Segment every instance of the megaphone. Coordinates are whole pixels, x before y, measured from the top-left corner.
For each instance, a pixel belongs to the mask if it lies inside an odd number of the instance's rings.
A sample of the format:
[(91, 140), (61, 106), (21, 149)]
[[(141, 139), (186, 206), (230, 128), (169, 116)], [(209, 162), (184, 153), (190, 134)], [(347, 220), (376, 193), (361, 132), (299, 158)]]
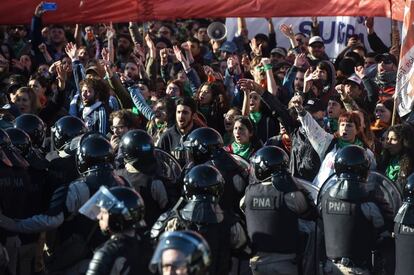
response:
[(227, 29), (225, 25), (223, 23), (219, 22), (214, 22), (210, 24), (207, 29), (207, 34), (210, 39), (218, 41), (221, 40), (225, 39), (227, 34)]

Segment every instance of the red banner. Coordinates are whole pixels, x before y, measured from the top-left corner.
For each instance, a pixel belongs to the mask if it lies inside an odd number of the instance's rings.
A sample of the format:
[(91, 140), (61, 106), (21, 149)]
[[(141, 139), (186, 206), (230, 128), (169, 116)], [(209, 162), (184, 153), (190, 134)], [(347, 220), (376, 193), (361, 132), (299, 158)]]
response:
[[(387, 16), (402, 21), (403, 17), (404, 0), (314, 0), (310, 1), (296, 0), (212, 0), (205, 1), (201, 0), (82, 0), (55, 0), (58, 6), (57, 11), (45, 13), (44, 18), (47, 23), (94, 23), (163, 20), (167, 20), (183, 18), (206, 18), (229, 17), (286, 17), (331, 16)], [(3, 1), (0, 7), (0, 24), (28, 24), (38, 2), (26, 0), (15, 0), (13, 1)], [(392, 13), (390, 6), (392, 2)]]

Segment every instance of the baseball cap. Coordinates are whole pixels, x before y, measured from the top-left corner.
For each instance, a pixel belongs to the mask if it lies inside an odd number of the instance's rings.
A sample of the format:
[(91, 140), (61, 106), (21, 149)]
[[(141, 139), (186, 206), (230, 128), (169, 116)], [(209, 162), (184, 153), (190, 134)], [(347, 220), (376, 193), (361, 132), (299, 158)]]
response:
[(236, 52), (237, 51), (237, 47), (235, 43), (230, 41), (225, 41), (221, 46), (219, 49), (220, 51), (227, 52), (232, 54)]
[(270, 53), (273, 54), (278, 54), (284, 57), (286, 56), (286, 50), (280, 47), (275, 47), (277, 48), (273, 48)]
[(324, 44), (324, 43), (323, 39), (319, 36), (314, 36), (312, 37), (311, 37), (309, 41), (309, 45), (312, 45), (314, 43), (319, 43)]
[(359, 77), (354, 74), (349, 77), (349, 78), (344, 80), (343, 83), (344, 84), (348, 83), (355, 84), (359, 86), (361, 85), (362, 81)]
[(304, 109), (309, 112), (312, 113), (314, 113), (320, 111), (325, 111), (325, 109), (323, 105), (319, 99), (315, 98), (311, 99), (308, 99), (304, 106)]
[(378, 63), (381, 63), (379, 62), (384, 61), (384, 63), (388, 63), (388, 64), (392, 63), (397, 66), (398, 66), (398, 62), (395, 56), (391, 54), (387, 53), (383, 53), (383, 54), (378, 55), (375, 57), (375, 61)]

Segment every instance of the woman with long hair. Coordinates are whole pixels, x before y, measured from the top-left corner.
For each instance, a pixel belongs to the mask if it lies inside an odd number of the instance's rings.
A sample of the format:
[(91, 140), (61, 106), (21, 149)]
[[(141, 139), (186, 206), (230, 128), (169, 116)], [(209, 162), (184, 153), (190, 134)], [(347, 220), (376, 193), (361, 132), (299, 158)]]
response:
[(383, 172), (389, 179), (396, 183), (400, 190), (403, 190), (406, 182), (406, 178), (414, 171), (414, 142), (413, 138), (414, 134), (414, 130), (409, 124), (398, 124), (388, 128), (387, 132), (385, 134), (385, 139), (383, 143), (383, 149), (379, 164), (379, 170)]
[(228, 110), (228, 101), (224, 85), (221, 81), (216, 81), (212, 82), (206, 82), (201, 85), (198, 90), (194, 96), (194, 98), (197, 103), (199, 112), (203, 115), (208, 126), (218, 131), (219, 133), (224, 134), (224, 126), (222, 122), (223, 116)]
[(239, 156), (248, 161), (255, 152), (263, 146), (260, 140), (258, 140), (254, 133), (254, 128), (252, 123), (248, 117), (240, 116), (234, 119), (233, 133), (234, 141), (229, 145), (225, 147), (225, 150), (229, 152)]

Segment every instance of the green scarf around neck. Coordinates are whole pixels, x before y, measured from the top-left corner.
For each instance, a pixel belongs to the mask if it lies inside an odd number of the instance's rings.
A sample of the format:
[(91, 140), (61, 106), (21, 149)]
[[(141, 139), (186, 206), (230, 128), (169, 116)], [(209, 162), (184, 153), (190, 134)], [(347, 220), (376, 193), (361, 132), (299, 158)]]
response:
[(246, 144), (238, 144), (237, 142), (233, 142), (231, 145), (232, 149), (234, 154), (238, 155), (247, 160), (249, 159), (251, 149), (250, 148), (250, 143)]
[(398, 178), (400, 171), (401, 168), (399, 164), (399, 159), (400, 158), (397, 157), (393, 158), (387, 167), (385, 173), (387, 177), (388, 178), (393, 181), (395, 182)]
[(260, 112), (251, 112), (249, 115), (250, 119), (252, 120), (254, 124), (258, 124), (262, 117), (262, 113)]
[(354, 142), (353, 143), (346, 141), (341, 138), (338, 139), (338, 144), (339, 148), (343, 148), (349, 145), (357, 145), (363, 147), (364, 147), (364, 145), (362, 141), (356, 138)]

